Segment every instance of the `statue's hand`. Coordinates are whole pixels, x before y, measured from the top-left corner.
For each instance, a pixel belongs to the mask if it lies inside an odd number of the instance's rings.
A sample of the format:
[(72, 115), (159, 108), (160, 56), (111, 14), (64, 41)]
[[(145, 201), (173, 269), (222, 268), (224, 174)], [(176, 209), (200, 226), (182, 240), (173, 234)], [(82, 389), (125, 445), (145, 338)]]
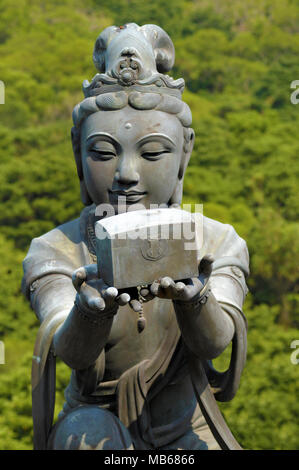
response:
[(78, 268), (73, 274), (72, 281), (77, 293), (77, 297), (76, 301), (79, 307), (95, 312), (106, 312), (115, 308), (116, 309), (122, 305), (126, 305), (130, 300), (129, 294), (125, 293), (119, 294), (118, 290), (114, 287), (110, 287), (104, 283), (104, 281), (98, 277), (98, 272), (96, 263)]
[(199, 295), (206, 283), (212, 271), (212, 264), (214, 260), (212, 256), (208, 254), (202, 258), (199, 267), (199, 276), (197, 277), (181, 280), (176, 282), (171, 278), (167, 276), (155, 281), (150, 287), (150, 295), (164, 299), (181, 300), (179, 301), (187, 302), (191, 301), (198, 295)]

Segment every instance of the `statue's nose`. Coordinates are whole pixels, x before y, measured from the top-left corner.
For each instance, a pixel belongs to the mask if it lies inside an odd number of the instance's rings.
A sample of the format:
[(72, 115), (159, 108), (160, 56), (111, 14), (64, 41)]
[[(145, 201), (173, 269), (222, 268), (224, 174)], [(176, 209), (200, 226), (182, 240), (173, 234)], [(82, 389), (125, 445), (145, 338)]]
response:
[(128, 185), (136, 184), (139, 182), (140, 178), (139, 174), (137, 170), (134, 157), (121, 157), (115, 175), (115, 179), (119, 184)]

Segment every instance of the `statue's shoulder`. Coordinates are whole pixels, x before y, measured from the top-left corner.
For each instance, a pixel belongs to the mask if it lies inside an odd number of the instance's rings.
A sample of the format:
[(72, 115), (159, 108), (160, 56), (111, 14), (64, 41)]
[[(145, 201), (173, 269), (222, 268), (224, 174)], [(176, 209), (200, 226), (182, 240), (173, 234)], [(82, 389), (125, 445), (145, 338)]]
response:
[(241, 237), (240, 237), (233, 226), (229, 224), (225, 224), (218, 221), (199, 214), (195, 214), (195, 219), (198, 245), (200, 254), (203, 255), (209, 253), (213, 255), (215, 259), (226, 257), (233, 257), (240, 260), (244, 266), (245, 270), (249, 272), (249, 256), (246, 241)]
[(50, 245), (59, 247), (61, 243), (66, 244), (72, 244), (80, 242), (80, 218), (76, 218), (76, 219), (69, 221), (58, 226), (46, 233), (37, 238), (33, 239)]
[(82, 246), (86, 245), (86, 227), (87, 219), (90, 208), (88, 207), (83, 209), (79, 217), (64, 223), (58, 226), (46, 233), (33, 239), (29, 249), (28, 254), (34, 253), (48, 257), (50, 252), (52, 255), (54, 252), (70, 258), (74, 257), (76, 252), (81, 250)]
[(198, 218), (197, 227), (197, 239), (201, 241), (198, 243), (199, 249), (199, 258), (208, 253), (212, 254), (214, 259), (213, 270), (210, 281), (210, 286), (214, 295), (218, 302), (233, 306), (242, 312), (243, 303), (248, 290), (246, 283), (246, 279), (249, 275), (249, 257), (247, 245), (244, 239), (240, 237), (232, 225), (224, 223), (202, 216)]
[(46, 258), (53, 256), (54, 253), (67, 255), (71, 255), (70, 250), (74, 245), (78, 245), (81, 241), (80, 232), (80, 218), (72, 220), (58, 226), (46, 233), (38, 237), (32, 239), (27, 256), (36, 256)]
[(49, 274), (62, 274), (71, 276), (74, 270), (82, 266), (90, 263), (90, 258), (89, 253), (84, 236), (84, 231), (83, 227), (85, 220), (85, 215), (83, 210), (80, 217), (60, 225), (39, 237), (34, 238), (31, 242), (28, 252), (23, 262), (23, 267), (24, 275), (22, 283), (23, 289), (27, 290), (29, 285), (35, 280)]

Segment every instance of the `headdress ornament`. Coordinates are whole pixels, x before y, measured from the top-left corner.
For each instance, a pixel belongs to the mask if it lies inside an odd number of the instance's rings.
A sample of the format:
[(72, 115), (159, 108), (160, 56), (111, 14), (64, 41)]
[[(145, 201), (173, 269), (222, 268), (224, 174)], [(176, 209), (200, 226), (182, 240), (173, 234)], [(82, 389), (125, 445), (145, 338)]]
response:
[(163, 73), (170, 71), (174, 64), (175, 52), (172, 41), (166, 32), (158, 26), (150, 24), (139, 26), (133, 22), (120, 27), (112, 26), (106, 28), (98, 37), (95, 44), (93, 55), (94, 64), (99, 71), (91, 81), (84, 80), (83, 87), (85, 98), (115, 91), (125, 91), (129, 87), (141, 92), (164, 93), (180, 98), (185, 84), (183, 79), (176, 80)]

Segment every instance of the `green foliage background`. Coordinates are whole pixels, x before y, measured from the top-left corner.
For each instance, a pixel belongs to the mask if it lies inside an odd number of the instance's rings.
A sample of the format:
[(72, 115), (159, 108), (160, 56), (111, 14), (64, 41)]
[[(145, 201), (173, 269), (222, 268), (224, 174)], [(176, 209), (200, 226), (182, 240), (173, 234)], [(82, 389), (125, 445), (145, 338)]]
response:
[[(5, 344), (6, 365), (0, 365), (0, 449), (32, 449), (32, 437), (30, 374), (31, 358), (37, 327), (37, 320), (21, 293), (22, 262), (31, 239), (78, 215), (82, 208), (70, 141), (71, 113), (74, 105), (82, 99), (81, 85), (84, 78), (91, 79), (96, 72), (91, 59), (94, 42), (100, 31), (108, 25), (129, 22), (158, 24), (170, 34), (176, 47), (175, 79), (183, 75), (186, 81), (185, 98), (193, 112), (196, 144), (185, 180), (184, 202), (203, 203), (205, 215), (233, 225), (248, 244), (251, 260), (250, 292), (244, 309), (249, 323), (247, 364), (237, 397), (230, 403), (220, 405), (233, 432), (243, 447), (250, 449), (299, 449), (298, 417), (299, 367), (290, 362), (290, 343), (298, 338), (299, 311), (298, 270), (299, 236), (298, 162), (299, 146), (298, 134), (299, 108), (290, 103), (291, 82), (299, 78), (299, 0), (171, 0), (153, 0), (149, 3), (142, 0), (18, 0), (0, 0), (0, 78), (6, 85), (6, 104), (0, 106), (0, 198), (1, 202), (0, 269), (2, 281), (0, 289), (0, 338)], [(57, 411), (61, 407), (69, 370), (59, 362), (57, 384)], [(227, 357), (217, 359), (218, 367), (224, 368)]]

